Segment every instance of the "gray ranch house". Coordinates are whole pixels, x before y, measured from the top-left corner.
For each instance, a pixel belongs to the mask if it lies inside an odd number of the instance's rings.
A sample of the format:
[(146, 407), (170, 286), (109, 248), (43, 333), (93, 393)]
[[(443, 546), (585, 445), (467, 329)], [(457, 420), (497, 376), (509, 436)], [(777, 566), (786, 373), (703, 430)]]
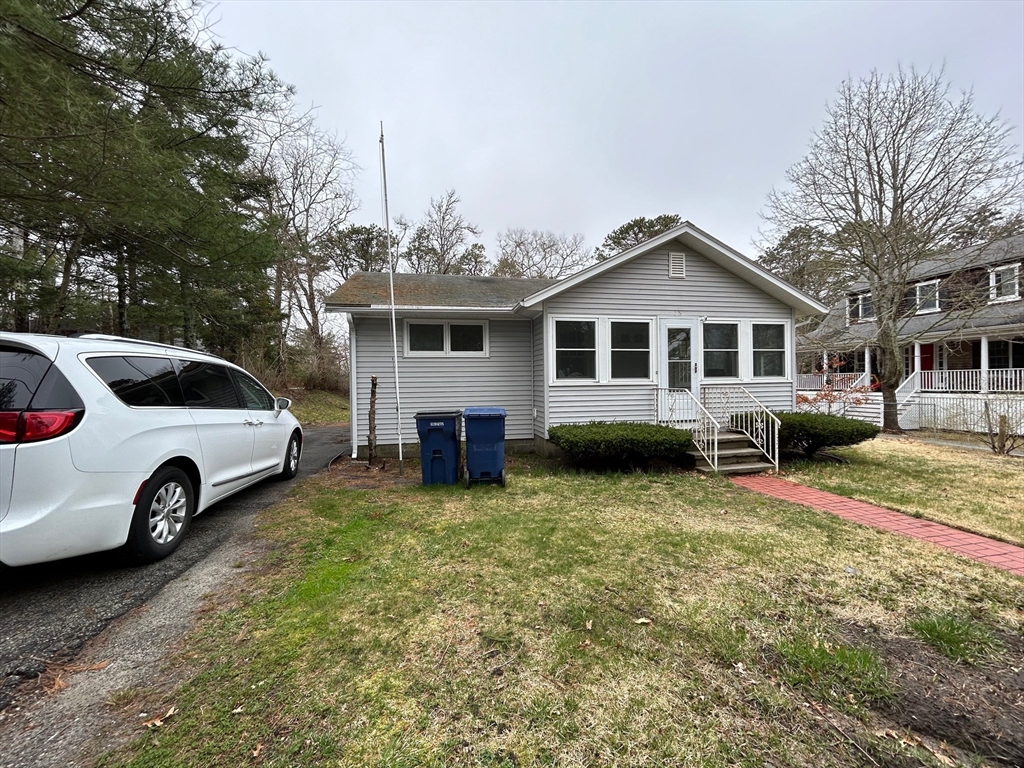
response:
[[(768, 412), (795, 410), (796, 326), (802, 316), (824, 313), (827, 308), (692, 224), (685, 223), (642, 244), (560, 280), (524, 279), (443, 275), (394, 274), (402, 442), (416, 443), (416, 411), (499, 405), (507, 410), (506, 437), (512, 447), (546, 453), (548, 430), (555, 425), (599, 420), (658, 423), (689, 428), (710, 469), (718, 469), (719, 443), (737, 437), (728, 433), (737, 428), (748, 445), (777, 467), (777, 420)], [(397, 449), (398, 435), (388, 274), (363, 272), (353, 275), (327, 302), (328, 310), (348, 314), (353, 447), (365, 455), (371, 375), (378, 378), (376, 413), (378, 446)]]

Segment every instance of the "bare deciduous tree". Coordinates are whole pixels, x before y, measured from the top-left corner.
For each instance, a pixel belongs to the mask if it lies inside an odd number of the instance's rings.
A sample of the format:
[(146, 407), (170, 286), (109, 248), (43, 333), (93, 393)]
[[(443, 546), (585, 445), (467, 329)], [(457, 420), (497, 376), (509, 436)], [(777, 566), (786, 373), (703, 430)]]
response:
[[(486, 274), (488, 265), (483, 245), (478, 242), (470, 242), (471, 237), (479, 237), (480, 229), (467, 221), (457, 209), (460, 199), (454, 190), (448, 190), (443, 196), (430, 200), (430, 205), (423, 219), (414, 226), (408, 244), (401, 256), (413, 273), (425, 274), (466, 274), (475, 275)], [(408, 228), (408, 221), (399, 218), (396, 223), (399, 229)]]
[(593, 261), (593, 252), (584, 245), (584, 237), (580, 234), (569, 235), (519, 228), (511, 228), (497, 235), (498, 260), (492, 274), (496, 276), (526, 278), (559, 278), (572, 274)]
[[(1022, 193), (1022, 163), (1018, 150), (1009, 141), (1010, 128), (1001, 118), (978, 115), (971, 92), (952, 99), (943, 72), (919, 72), (911, 68), (887, 77), (875, 72), (865, 79), (843, 83), (821, 129), (814, 134), (808, 154), (786, 172), (787, 188), (770, 192), (765, 217), (779, 237), (796, 227), (811, 227), (821, 232), (831, 250), (865, 277), (870, 286), (877, 322), (874, 343), (878, 350), (885, 430), (898, 430), (896, 392), (903, 373), (901, 324), (905, 318), (905, 298), (915, 267), (961, 244), (965, 231), (975, 231), (978, 211), (1020, 211)], [(1012, 227), (986, 227), (977, 245), (983, 248), (1019, 224), (1019, 216), (1010, 216)]]

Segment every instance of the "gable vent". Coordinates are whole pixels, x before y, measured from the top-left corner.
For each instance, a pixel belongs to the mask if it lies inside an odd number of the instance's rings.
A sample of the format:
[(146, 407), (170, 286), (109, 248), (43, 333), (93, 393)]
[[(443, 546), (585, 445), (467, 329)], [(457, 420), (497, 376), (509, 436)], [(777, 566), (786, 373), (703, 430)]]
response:
[(685, 253), (677, 252), (668, 253), (669, 271), (669, 278), (685, 278)]

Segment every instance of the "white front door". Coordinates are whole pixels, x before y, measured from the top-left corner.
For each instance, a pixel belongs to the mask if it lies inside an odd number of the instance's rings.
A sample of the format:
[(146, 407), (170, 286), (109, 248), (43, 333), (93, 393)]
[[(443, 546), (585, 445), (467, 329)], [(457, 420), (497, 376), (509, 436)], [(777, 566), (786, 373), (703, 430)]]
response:
[(699, 402), (699, 369), (697, 363), (697, 340), (694, 320), (662, 320), (660, 327), (660, 351), (658, 414), (659, 422), (693, 421), (697, 419), (695, 400)]

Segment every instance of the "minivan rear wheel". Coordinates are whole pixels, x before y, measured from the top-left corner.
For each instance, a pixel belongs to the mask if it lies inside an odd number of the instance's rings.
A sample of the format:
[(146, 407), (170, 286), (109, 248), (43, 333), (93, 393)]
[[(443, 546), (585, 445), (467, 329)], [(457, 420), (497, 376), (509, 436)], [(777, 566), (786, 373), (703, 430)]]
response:
[(187, 533), (194, 511), (194, 493), (191, 482), (183, 471), (175, 467), (164, 467), (157, 470), (147, 482), (136, 505), (126, 547), (127, 552), (132, 559), (140, 563), (154, 562), (169, 555), (178, 548)]

